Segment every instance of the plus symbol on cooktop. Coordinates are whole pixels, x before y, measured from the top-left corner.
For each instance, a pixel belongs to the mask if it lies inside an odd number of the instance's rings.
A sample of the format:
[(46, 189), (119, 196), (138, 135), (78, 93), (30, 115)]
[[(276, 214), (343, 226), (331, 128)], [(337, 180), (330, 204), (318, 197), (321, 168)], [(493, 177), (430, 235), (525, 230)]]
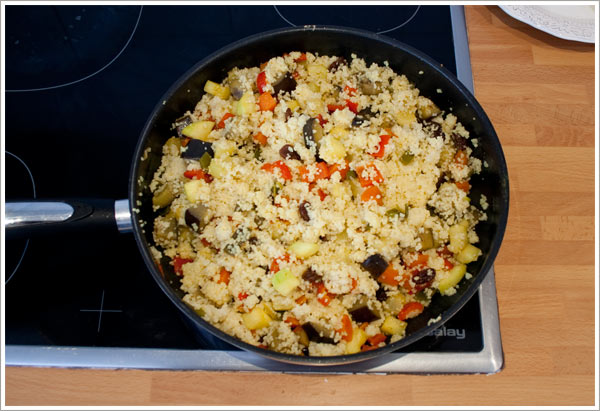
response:
[(102, 314), (105, 313), (118, 313), (122, 312), (122, 310), (118, 310), (104, 309), (104, 298), (105, 292), (106, 291), (102, 290), (102, 295), (99, 309), (80, 309), (80, 312), (98, 312), (99, 314), (97, 332), (99, 333), (101, 325), (102, 318)]

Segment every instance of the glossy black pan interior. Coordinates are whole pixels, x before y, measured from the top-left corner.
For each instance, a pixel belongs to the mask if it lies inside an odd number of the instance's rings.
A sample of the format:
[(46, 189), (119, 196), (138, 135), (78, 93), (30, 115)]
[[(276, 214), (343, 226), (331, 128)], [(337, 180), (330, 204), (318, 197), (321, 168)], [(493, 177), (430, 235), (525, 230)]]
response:
[[(209, 56), (190, 69), (167, 91), (150, 116), (139, 141), (132, 166), (129, 194), (136, 240), (152, 275), (176, 306), (200, 329), (206, 330), (231, 344), (273, 359), (291, 363), (317, 365), (335, 365), (370, 359), (412, 343), (441, 325), (459, 310), (475, 292), (492, 265), (501, 243), (507, 220), (509, 196), (508, 177), (504, 156), (496, 134), (487, 116), (471, 94), (451, 73), (427, 56), (408, 46), (387, 37), (353, 29), (334, 27), (298, 27), (267, 32), (238, 41)], [(165, 258), (161, 271), (148, 248), (152, 245), (152, 221), (155, 216), (151, 209), (151, 194), (147, 187), (160, 162), (161, 147), (172, 134), (171, 125), (182, 113), (193, 108), (202, 95), (204, 83), (209, 79), (220, 83), (231, 68), (257, 66), (270, 58), (291, 51), (308, 51), (325, 55), (345, 56), (349, 60), (353, 53), (369, 62), (382, 63), (386, 60), (395, 72), (405, 74), (419, 89), (421, 94), (430, 98), (443, 110), (454, 113), (479, 144), (474, 150), (476, 156), (487, 163), (481, 174), (473, 177), (470, 196), (473, 203), (478, 203), (483, 193), (489, 201), (488, 220), (476, 226), (484, 256), (467, 267), (473, 277), (462, 281), (457, 293), (451, 296), (435, 295), (430, 306), (418, 317), (409, 321), (406, 338), (379, 349), (350, 355), (330, 357), (304, 357), (268, 351), (242, 342), (224, 333), (205, 321), (183, 302), (179, 280)], [(428, 325), (428, 321), (439, 317), (439, 321)]]

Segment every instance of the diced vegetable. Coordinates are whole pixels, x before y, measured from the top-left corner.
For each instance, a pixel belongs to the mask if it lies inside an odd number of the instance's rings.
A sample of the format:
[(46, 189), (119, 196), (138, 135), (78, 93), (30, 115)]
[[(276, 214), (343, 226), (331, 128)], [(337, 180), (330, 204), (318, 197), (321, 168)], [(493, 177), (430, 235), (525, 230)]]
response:
[(368, 187), (372, 185), (376, 182), (381, 184), (384, 180), (383, 177), (377, 168), (374, 164), (369, 164), (365, 166), (359, 166), (356, 170), (358, 178), (359, 178), (360, 184), (363, 188)]
[(390, 135), (381, 135), (380, 137), (380, 141), (377, 152), (371, 154), (373, 157), (380, 158), (384, 157), (385, 153), (385, 145), (390, 141), (391, 137)]
[(214, 156), (214, 152), (212, 148), (212, 143), (205, 141), (195, 139), (191, 139), (185, 147), (185, 150), (181, 153), (182, 158), (189, 159), (199, 159), (206, 154), (212, 157)]
[(322, 282), (318, 284), (317, 289), (317, 299), (322, 305), (327, 306), (329, 305), (331, 301), (334, 297), (334, 295), (330, 294), (324, 284)]
[(464, 276), (466, 272), (466, 264), (458, 263), (451, 269), (445, 277), (440, 280), (438, 284), (438, 288), (441, 294), (445, 294), (447, 290), (457, 285)]
[(374, 347), (380, 346), (378, 345), (386, 341), (386, 337), (384, 334), (380, 333), (379, 333), (372, 336), (367, 339), (370, 345)]
[(299, 108), (300, 106), (298, 102), (299, 101), (294, 100), (290, 100), (288, 101), (287, 102), (287, 106), (292, 112)]
[(242, 320), (245, 326), (250, 330), (254, 330), (266, 327), (272, 321), (271, 317), (267, 314), (263, 308), (259, 306), (255, 306), (249, 313), (242, 314)]
[(209, 121), (203, 120), (201, 121), (193, 122), (187, 126), (182, 130), (182, 134), (188, 137), (205, 141), (209, 141), (208, 136), (212, 130), (215, 124), (215, 121)]
[(184, 192), (188, 201), (191, 203), (195, 203), (202, 200), (203, 193), (202, 186), (207, 183), (202, 180), (194, 179), (184, 183)]
[(430, 228), (426, 228), (423, 233), (419, 233), (419, 237), (421, 242), (421, 250), (427, 250), (433, 248), (435, 244), (434, 243), (434, 239), (432, 230)]
[(194, 228), (201, 231), (208, 224), (208, 220), (207, 215), (208, 208), (202, 204), (197, 204), (192, 207), (188, 208), (185, 213), (185, 221), (187, 226)]
[(413, 160), (414, 159), (414, 155), (410, 150), (406, 150), (401, 157), (400, 160), (402, 163), (402, 164), (406, 165), (410, 164)]
[(153, 206), (163, 208), (171, 204), (175, 197), (172, 189), (170, 184), (165, 184), (161, 189), (154, 193), (152, 201)]
[(279, 96), (280, 92), (287, 93), (291, 93), (296, 88), (297, 84), (296, 80), (294, 79), (292, 75), (288, 72), (273, 85), (274, 91), (275, 96)]
[(303, 127), (303, 136), (305, 144), (307, 148), (315, 147), (317, 154), (320, 147), (320, 141), (323, 136), (324, 132), (322, 127), (316, 118), (309, 118)]
[(346, 149), (344, 145), (336, 138), (333, 135), (329, 134), (322, 138), (319, 151), (319, 156), (324, 160), (329, 163), (335, 163), (343, 160), (346, 155)]
[(263, 92), (259, 97), (259, 106), (261, 111), (273, 111), (275, 108), (277, 104), (277, 100), (273, 98), (273, 97), (270, 93), (266, 92)]
[(386, 318), (381, 326), (381, 331), (388, 335), (400, 335), (404, 334), (407, 324), (405, 321), (402, 321), (394, 317), (388, 316)]
[(231, 273), (224, 268), (221, 268), (219, 275), (219, 280), (218, 278), (217, 283), (223, 283), (227, 285), (229, 284), (230, 280), (230, 275)]
[(416, 255), (414, 259), (409, 262), (405, 263), (408, 268), (422, 267), (426, 265), (428, 261), (429, 257), (427, 254), (420, 253)]
[(311, 243), (300, 241), (298, 241), (289, 246), (289, 251), (295, 254), (296, 257), (303, 259), (305, 259), (315, 254), (319, 251), (319, 245), (315, 243)]
[(468, 181), (458, 181), (454, 183), (459, 189), (467, 193), (469, 192), (471, 186), (470, 185)]
[(363, 345), (367, 340), (367, 335), (365, 331), (357, 327), (353, 328), (352, 338), (347, 344), (345, 350), (345, 354), (352, 354), (360, 352)]
[(466, 153), (462, 150), (458, 150), (460, 151), (457, 151), (453, 159), (453, 161), (457, 164), (465, 166), (468, 164), (468, 157)]
[(388, 305), (389, 310), (392, 314), (396, 315), (401, 311), (404, 306), (406, 302), (406, 300), (403, 294), (395, 294), (397, 295), (390, 296), (386, 301), (387, 307)]
[(243, 87), (241, 83), (238, 78), (233, 78), (235, 77), (230, 76), (229, 86), (231, 94), (236, 101), (238, 101), (242, 96), (244, 92)]
[(350, 314), (353, 320), (358, 323), (369, 322), (379, 319), (379, 315), (372, 310), (364, 302), (364, 305), (359, 306), (349, 311)]
[(307, 70), (310, 76), (322, 79), (326, 79), (328, 71), (328, 70), (325, 66), (318, 64), (310, 64), (307, 66)]
[(323, 343), (334, 344), (333, 334), (332, 330), (324, 327), (317, 323), (307, 322), (309, 323), (302, 324), (301, 326), (307, 334), (309, 340), (319, 343)]
[(219, 85), (219, 84), (209, 80), (205, 83), (204, 90), (204, 91), (211, 94), (224, 100), (228, 99), (230, 95), (230, 90), (228, 87)]
[(383, 205), (383, 201), (382, 194), (378, 187), (376, 186), (371, 186), (366, 188), (363, 192), (361, 196), (361, 201), (366, 202), (373, 200), (379, 205)]
[(200, 165), (202, 168), (202, 169), (207, 171), (209, 167), (212, 160), (212, 159), (211, 155), (207, 152), (206, 152), (200, 157), (199, 161)]
[(192, 121), (191, 116), (187, 115), (177, 119), (174, 123), (174, 124), (178, 137), (182, 137), (182, 130), (187, 126), (192, 123)]
[(289, 295), (300, 283), (300, 281), (287, 267), (277, 272), (272, 278), (272, 284), (276, 291), (285, 296)]
[(328, 172), (329, 176), (332, 176), (335, 172), (339, 172), (340, 174), (340, 181), (346, 180), (345, 179), (349, 171), (349, 167), (348, 162), (344, 160), (343, 164), (335, 163), (330, 166)]
[(253, 134), (253, 139), (263, 146), (267, 144), (267, 136), (266, 136), (260, 132), (259, 132), (254, 135)]
[(450, 242), (448, 246), (449, 250), (454, 253), (459, 253), (468, 243), (469, 245), (467, 232), (468, 228), (468, 221), (464, 220), (459, 223), (454, 225), (449, 228), (449, 236)]
[(377, 279), (378, 282), (392, 286), (397, 286), (399, 283), (399, 281), (395, 278), (399, 276), (399, 272), (393, 268), (391, 264), (389, 264), (385, 271), (380, 275)]
[(306, 166), (300, 166), (298, 169), (301, 177), (301, 181), (311, 183), (317, 180), (321, 179), (325, 179), (329, 177), (329, 169), (325, 162), (319, 162), (315, 164), (316, 168), (316, 172), (312, 176)]
[(408, 302), (402, 309), (397, 316), (399, 320), (403, 321), (407, 319), (413, 318), (417, 316), (423, 312), (424, 308), (423, 304), (416, 302)]
[(467, 264), (471, 262), (476, 261), (482, 253), (480, 249), (471, 244), (466, 245), (456, 256), (456, 258), (460, 263)]
[(224, 177), (227, 173), (227, 169), (225, 165), (221, 159), (213, 159), (210, 163), (208, 170), (211, 176), (215, 177), (216, 178), (220, 178)]
[(381, 254), (374, 254), (365, 259), (361, 264), (361, 266), (372, 275), (374, 279), (378, 278), (388, 267), (388, 263)]
[(346, 105), (349, 109), (351, 111), (356, 114), (357, 112), (358, 114), (358, 103), (356, 102), (354, 102), (348, 99), (345, 100), (346, 104)]
[(411, 111), (399, 111), (395, 116), (396, 122), (401, 126), (409, 126), (415, 122), (416, 122), (415, 110)]
[(381, 90), (381, 85), (372, 81), (366, 77), (361, 77), (359, 81), (358, 86), (362, 94), (369, 95), (374, 95), (378, 94)]
[(298, 335), (299, 339), (299, 343), (305, 346), (308, 346), (310, 342), (308, 336), (306, 332), (302, 326), (299, 326), (294, 328), (293, 332)]
[(267, 85), (266, 74), (264, 71), (262, 71), (257, 75), (257, 79), (256, 81), (258, 90), (261, 93), (265, 92), (265, 89)]
[(212, 176), (210, 174), (206, 173), (201, 169), (196, 169), (192, 170), (186, 170), (184, 173), (184, 177), (194, 180), (199, 180), (201, 179), (208, 183), (212, 182), (213, 180)]
[(261, 166), (261, 169), (274, 174), (276, 169), (278, 170), (281, 177), (285, 180), (292, 180), (292, 175), (290, 170), (288, 166), (280, 160), (278, 160), (272, 163), (266, 163)]
[(349, 341), (348, 342), (352, 340), (353, 332), (353, 327), (352, 322), (350, 318), (346, 313), (342, 317), (342, 328), (336, 331), (342, 336), (342, 340), (347, 341)]
[(215, 128), (217, 129), (221, 129), (225, 127), (225, 121), (230, 118), (235, 117), (235, 115), (231, 113), (226, 113), (217, 124)]
[(190, 263), (194, 261), (193, 259), (186, 258), (182, 258), (178, 256), (177, 256), (173, 259), (173, 263), (174, 271), (177, 275), (183, 275), (183, 265)]
[(254, 94), (251, 92), (245, 92), (235, 106), (235, 114), (242, 116), (247, 116), (255, 112), (257, 107), (256, 103), (254, 99)]

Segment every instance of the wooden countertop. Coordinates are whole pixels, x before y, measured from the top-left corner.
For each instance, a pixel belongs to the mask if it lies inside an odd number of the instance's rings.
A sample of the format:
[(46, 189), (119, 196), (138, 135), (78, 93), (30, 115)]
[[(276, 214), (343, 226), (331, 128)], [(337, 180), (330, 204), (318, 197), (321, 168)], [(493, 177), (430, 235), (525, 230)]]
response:
[(495, 6), (467, 6), (466, 11), (476, 96), (488, 114), (498, 133), (508, 162), (511, 194), (510, 215), (505, 238), (495, 265), (502, 338), (505, 355), (505, 368), (496, 375), (428, 376), (395, 375), (383, 376), (311, 376), (243, 373), (23, 368), (6, 367), (6, 405), (448, 405), (594, 405), (594, 289), (595, 285), (594, 260), (594, 103), (595, 52), (592, 45), (558, 39), (512, 19)]

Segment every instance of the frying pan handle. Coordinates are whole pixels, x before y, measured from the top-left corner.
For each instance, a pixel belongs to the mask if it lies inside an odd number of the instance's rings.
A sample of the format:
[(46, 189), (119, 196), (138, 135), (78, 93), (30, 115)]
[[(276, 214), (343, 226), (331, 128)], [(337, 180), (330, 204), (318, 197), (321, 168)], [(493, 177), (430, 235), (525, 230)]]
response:
[(44, 235), (55, 235), (59, 233), (94, 232), (102, 231), (107, 232), (131, 232), (131, 218), (127, 200), (89, 199), (75, 200), (37, 200), (25, 202), (6, 202), (4, 224), (6, 238), (26, 238)]

